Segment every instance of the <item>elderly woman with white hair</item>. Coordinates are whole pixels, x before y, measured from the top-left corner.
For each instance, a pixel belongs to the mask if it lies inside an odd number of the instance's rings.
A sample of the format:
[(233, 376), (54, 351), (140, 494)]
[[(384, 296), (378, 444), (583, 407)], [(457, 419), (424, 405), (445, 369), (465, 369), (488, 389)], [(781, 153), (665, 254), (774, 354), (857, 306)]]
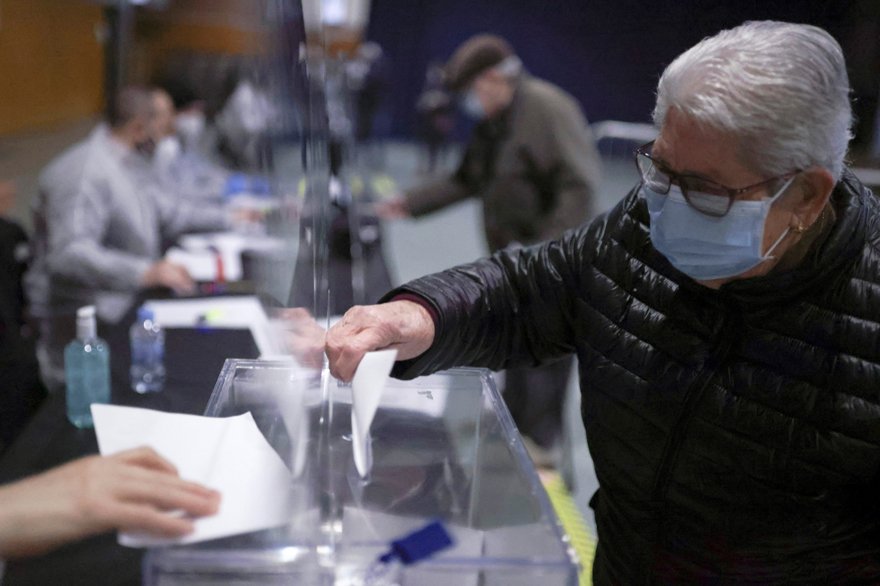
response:
[(557, 241), (495, 256), (417, 280), (389, 294), (386, 304), (352, 309), (326, 336), (332, 373), (348, 380), (365, 351), (389, 346), (400, 350), (395, 376), (410, 377), (456, 365), (478, 365), (498, 369), (575, 353), (579, 360), (583, 418), (600, 486), (593, 500), (600, 540), (593, 569), (595, 584), (761, 583), (880, 583), (880, 203), (844, 166), (851, 121), (848, 79), (840, 47), (826, 32), (812, 26), (757, 21), (709, 37), (677, 58), (661, 77), (654, 116), (660, 136), (636, 152), (642, 181), (615, 209)]

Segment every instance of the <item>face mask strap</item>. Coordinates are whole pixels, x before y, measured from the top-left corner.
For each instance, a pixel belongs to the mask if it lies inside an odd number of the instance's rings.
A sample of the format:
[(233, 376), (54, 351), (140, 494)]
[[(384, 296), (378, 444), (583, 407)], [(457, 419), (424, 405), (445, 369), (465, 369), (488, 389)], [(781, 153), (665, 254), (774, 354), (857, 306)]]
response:
[[(791, 231), (791, 227), (789, 225), (763, 255), (763, 260), (767, 260), (776, 259), (771, 254)], [(788, 188), (793, 182), (796, 176), (791, 176), (773, 196), (766, 201), (769, 215), (769, 208)], [(764, 224), (766, 224), (767, 215), (766, 217), (765, 215)]]
[(790, 227), (786, 227), (786, 228), (778, 238), (771, 246), (763, 256), (763, 260), (775, 259), (777, 257), (772, 256), (772, 253), (789, 233), (790, 233), (791, 229)]
[(788, 188), (793, 182), (796, 176), (797, 175), (792, 175), (783, 185), (767, 202), (771, 204), (775, 202)]

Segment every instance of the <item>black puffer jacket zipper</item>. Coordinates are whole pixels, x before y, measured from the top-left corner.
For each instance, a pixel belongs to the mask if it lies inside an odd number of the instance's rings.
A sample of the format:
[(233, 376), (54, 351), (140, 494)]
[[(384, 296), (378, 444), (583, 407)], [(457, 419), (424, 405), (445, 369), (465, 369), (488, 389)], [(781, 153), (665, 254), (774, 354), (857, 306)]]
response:
[[(682, 406), (665, 446), (656, 472), (651, 494), (651, 501), (656, 521), (656, 534), (654, 540), (654, 559), (649, 569), (656, 567), (658, 553), (665, 539), (665, 502), (670, 480), (697, 406), (711, 382), (730, 353), (737, 335), (735, 328), (742, 328), (742, 313), (731, 309), (728, 305), (719, 331), (718, 342), (713, 350), (708, 356), (702, 369), (686, 391)], [(650, 586), (656, 582), (650, 570), (645, 584)]]

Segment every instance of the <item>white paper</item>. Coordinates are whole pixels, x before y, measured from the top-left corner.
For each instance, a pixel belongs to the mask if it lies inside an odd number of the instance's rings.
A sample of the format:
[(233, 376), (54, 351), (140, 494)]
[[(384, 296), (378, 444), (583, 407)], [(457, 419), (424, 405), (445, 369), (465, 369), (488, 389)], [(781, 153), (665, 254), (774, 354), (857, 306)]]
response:
[(397, 356), (397, 350), (384, 350), (366, 353), (360, 363), (352, 380), (352, 406), (351, 417), (353, 452), (356, 469), (362, 478), (367, 477), (372, 467), (372, 454), (370, 432), (370, 428), (382, 394)]
[(214, 281), (217, 279), (217, 263), (216, 254), (210, 250), (190, 251), (175, 247), (171, 247), (165, 254), (165, 259), (173, 263), (183, 266), (194, 280), (203, 282)]
[(142, 446), (151, 447), (175, 466), (182, 478), (203, 484), (221, 493), (220, 509), (216, 515), (194, 520), (194, 533), (180, 538), (158, 538), (140, 534), (120, 533), (118, 539), (120, 544), (132, 547), (192, 543), (255, 531), (286, 524), (291, 517), (290, 488), (291, 477), (288, 469), (257, 427), (250, 413), (228, 418), (215, 418), (111, 405), (93, 404), (91, 408), (101, 455), (107, 455)]
[(284, 354), (283, 348), (279, 342), (275, 330), (258, 299), (253, 296), (240, 296), (238, 297), (222, 297), (198, 299), (149, 301), (144, 305), (153, 310), (157, 322), (163, 327), (185, 327), (190, 328), (202, 325), (212, 327), (250, 330), (261, 356), (276, 356)]
[[(191, 260), (195, 258), (211, 258), (210, 278), (200, 279), (194, 276), (198, 280), (216, 280), (216, 256), (218, 252), (223, 262), (224, 278), (229, 281), (237, 281), (243, 279), (242, 253), (247, 251), (279, 252), (284, 250), (284, 240), (272, 237), (253, 235), (245, 235), (233, 232), (222, 232), (185, 235), (179, 239), (178, 246), (185, 252), (194, 256), (190, 258), (180, 257), (184, 260)], [(208, 268), (201, 259), (193, 265), (196, 270), (203, 270)]]

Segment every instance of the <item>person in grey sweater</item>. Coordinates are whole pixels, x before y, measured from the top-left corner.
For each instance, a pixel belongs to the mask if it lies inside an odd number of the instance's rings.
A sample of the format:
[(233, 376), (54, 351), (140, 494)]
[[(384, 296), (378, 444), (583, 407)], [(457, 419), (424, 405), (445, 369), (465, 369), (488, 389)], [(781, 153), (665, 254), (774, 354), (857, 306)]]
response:
[(119, 320), (132, 304), (138, 291), (144, 288), (166, 287), (183, 294), (194, 291), (194, 282), (184, 267), (162, 259), (162, 244), (184, 233), (224, 229), (229, 225), (226, 215), (220, 207), (194, 207), (162, 190), (145, 153), (150, 150), (149, 129), (153, 113), (150, 89), (132, 86), (121, 89), (106, 124), (101, 124), (83, 141), (73, 146), (49, 164), (40, 176), (38, 197), (34, 205), (34, 260), (26, 279), (26, 287), (40, 331), (38, 351), (43, 378), (50, 390), (58, 390), (63, 382), (63, 346), (74, 337), (76, 308), (93, 303), (101, 320), (112, 323)]

